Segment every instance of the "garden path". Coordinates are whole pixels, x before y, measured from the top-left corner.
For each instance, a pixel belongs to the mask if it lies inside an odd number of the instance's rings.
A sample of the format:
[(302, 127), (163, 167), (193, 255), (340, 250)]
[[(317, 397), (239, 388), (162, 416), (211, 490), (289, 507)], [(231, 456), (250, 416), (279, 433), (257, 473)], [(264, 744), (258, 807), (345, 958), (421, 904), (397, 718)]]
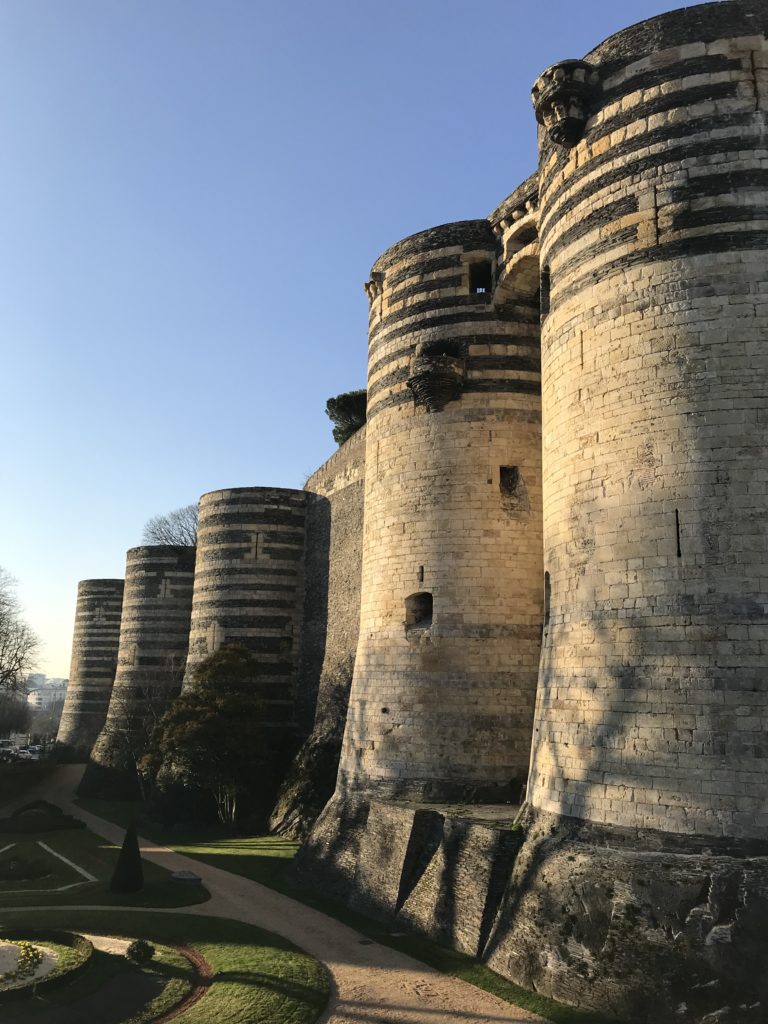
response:
[[(279, 934), (324, 963), (331, 974), (332, 990), (329, 1005), (319, 1024), (503, 1024), (529, 1024), (543, 1019), (462, 981), (440, 973), (399, 952), (369, 940), (351, 928), (284, 895), (246, 879), (185, 856), (140, 837), (142, 856), (170, 870), (190, 870), (199, 875), (212, 896), (209, 902), (185, 908), (173, 908), (172, 912), (224, 917), (245, 922)], [(33, 794), (25, 793), (22, 803), (40, 795), (82, 819), (93, 832), (120, 846), (125, 832), (121, 828), (82, 809), (72, 802), (83, 767), (61, 765)]]

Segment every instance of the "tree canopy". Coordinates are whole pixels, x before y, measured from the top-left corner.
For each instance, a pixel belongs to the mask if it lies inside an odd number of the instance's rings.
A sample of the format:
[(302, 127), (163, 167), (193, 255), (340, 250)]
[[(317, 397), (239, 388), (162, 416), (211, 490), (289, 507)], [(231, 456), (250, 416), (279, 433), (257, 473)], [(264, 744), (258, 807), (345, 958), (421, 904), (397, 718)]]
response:
[(217, 814), (223, 825), (236, 825), (239, 798), (257, 779), (271, 757), (263, 724), (263, 701), (259, 696), (257, 664), (248, 650), (238, 645), (230, 645), (221, 648), (198, 665), (194, 672), (191, 686), (178, 697), (159, 722), (153, 737), (153, 755), (155, 762), (211, 794), (216, 802)]
[(366, 421), (367, 390), (361, 389), (340, 394), (327, 400), (326, 407), (326, 413), (334, 424), (333, 433), (334, 440), (340, 445), (346, 441), (364, 425)]
[(17, 691), (22, 689), (25, 676), (33, 666), (35, 657), (39, 648), (39, 639), (23, 618), (16, 594), (16, 581), (0, 566), (0, 691)]
[(195, 546), (197, 542), (198, 514), (198, 504), (190, 504), (161, 515), (157, 515), (149, 519), (143, 528), (142, 543), (149, 544), (184, 546)]

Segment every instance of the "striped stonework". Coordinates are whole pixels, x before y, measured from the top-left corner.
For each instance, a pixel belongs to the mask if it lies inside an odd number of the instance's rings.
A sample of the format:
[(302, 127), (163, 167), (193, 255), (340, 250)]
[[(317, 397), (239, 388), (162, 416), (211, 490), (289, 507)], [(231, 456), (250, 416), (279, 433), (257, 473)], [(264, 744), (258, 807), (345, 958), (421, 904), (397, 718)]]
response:
[(540, 809), (605, 823), (689, 833), (768, 838), (768, 771), (763, 734), (768, 726), (768, 555), (764, 538), (768, 468), (765, 445), (768, 314), (765, 273), (768, 260), (768, 9), (760, 4), (713, 4), (653, 20), (620, 33), (585, 58), (600, 73), (601, 95), (581, 141), (570, 151), (554, 145), (540, 128), (540, 261), (549, 271), (550, 307), (542, 326), (545, 566), (551, 581), (551, 617), (545, 640), (532, 766), (532, 802)]
[(269, 723), (281, 728), (294, 727), (299, 634), (304, 593), (303, 564), (306, 492), (288, 489), (248, 487), (209, 492), (200, 499), (198, 542), (188, 658), (185, 685), (191, 681), (195, 666), (226, 643), (238, 643), (251, 651), (259, 666), (259, 685)]
[(124, 586), (124, 581), (119, 579), (82, 580), (78, 585), (77, 605), (74, 629), (69, 684), (57, 738), (57, 752), (61, 758), (86, 761), (105, 719), (115, 676)]
[(180, 689), (187, 653), (195, 561), (195, 547), (143, 546), (127, 551), (125, 588), (115, 681), (105, 724), (95, 744), (81, 789), (82, 793), (117, 796), (134, 783), (136, 761), (144, 752), (151, 729)]
[(446, 225), (414, 235), (391, 247), (374, 265), (369, 285), (370, 319), (366, 477), (360, 635), (339, 776), (339, 792), (372, 792), (443, 799), (472, 793), (486, 799), (521, 785), (527, 766), (542, 616), (538, 286), (517, 293), (509, 287), (497, 305), (495, 291), (500, 274), (501, 245), (491, 221), (477, 220)]

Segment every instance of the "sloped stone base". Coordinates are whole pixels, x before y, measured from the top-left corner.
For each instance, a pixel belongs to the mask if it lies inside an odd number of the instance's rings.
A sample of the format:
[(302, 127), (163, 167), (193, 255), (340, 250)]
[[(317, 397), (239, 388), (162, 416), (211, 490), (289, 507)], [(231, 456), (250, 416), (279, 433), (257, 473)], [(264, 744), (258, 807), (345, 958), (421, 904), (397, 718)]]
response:
[(333, 797), (294, 863), (298, 884), (321, 890), (372, 916), (417, 931), (455, 949), (478, 957), (499, 974), (551, 998), (636, 1024), (744, 1024), (768, 1020), (768, 849), (716, 839), (608, 828), (526, 811), (515, 827), (500, 808), (450, 808)]

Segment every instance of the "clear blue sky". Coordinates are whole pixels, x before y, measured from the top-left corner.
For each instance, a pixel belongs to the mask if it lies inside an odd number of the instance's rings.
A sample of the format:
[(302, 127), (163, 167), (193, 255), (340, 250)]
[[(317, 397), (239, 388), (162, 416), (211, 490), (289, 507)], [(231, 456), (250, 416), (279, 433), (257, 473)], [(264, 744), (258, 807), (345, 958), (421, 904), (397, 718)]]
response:
[(139, 543), (144, 521), (221, 486), (296, 486), (335, 449), (324, 407), (327, 397), (365, 384), (367, 303), (361, 286), (376, 255), (399, 238), (433, 224), (485, 215), (535, 168), (535, 125), (528, 92), (537, 73), (556, 60), (581, 56), (609, 33), (681, 4), (652, 0), (517, 3), (494, 0), (292, 0), (1, 0), (0, 15), (0, 319), (4, 435), (0, 511), (0, 563), (17, 577), (28, 618), (44, 640), (41, 670), (67, 676), (77, 580), (123, 576), (125, 549)]

